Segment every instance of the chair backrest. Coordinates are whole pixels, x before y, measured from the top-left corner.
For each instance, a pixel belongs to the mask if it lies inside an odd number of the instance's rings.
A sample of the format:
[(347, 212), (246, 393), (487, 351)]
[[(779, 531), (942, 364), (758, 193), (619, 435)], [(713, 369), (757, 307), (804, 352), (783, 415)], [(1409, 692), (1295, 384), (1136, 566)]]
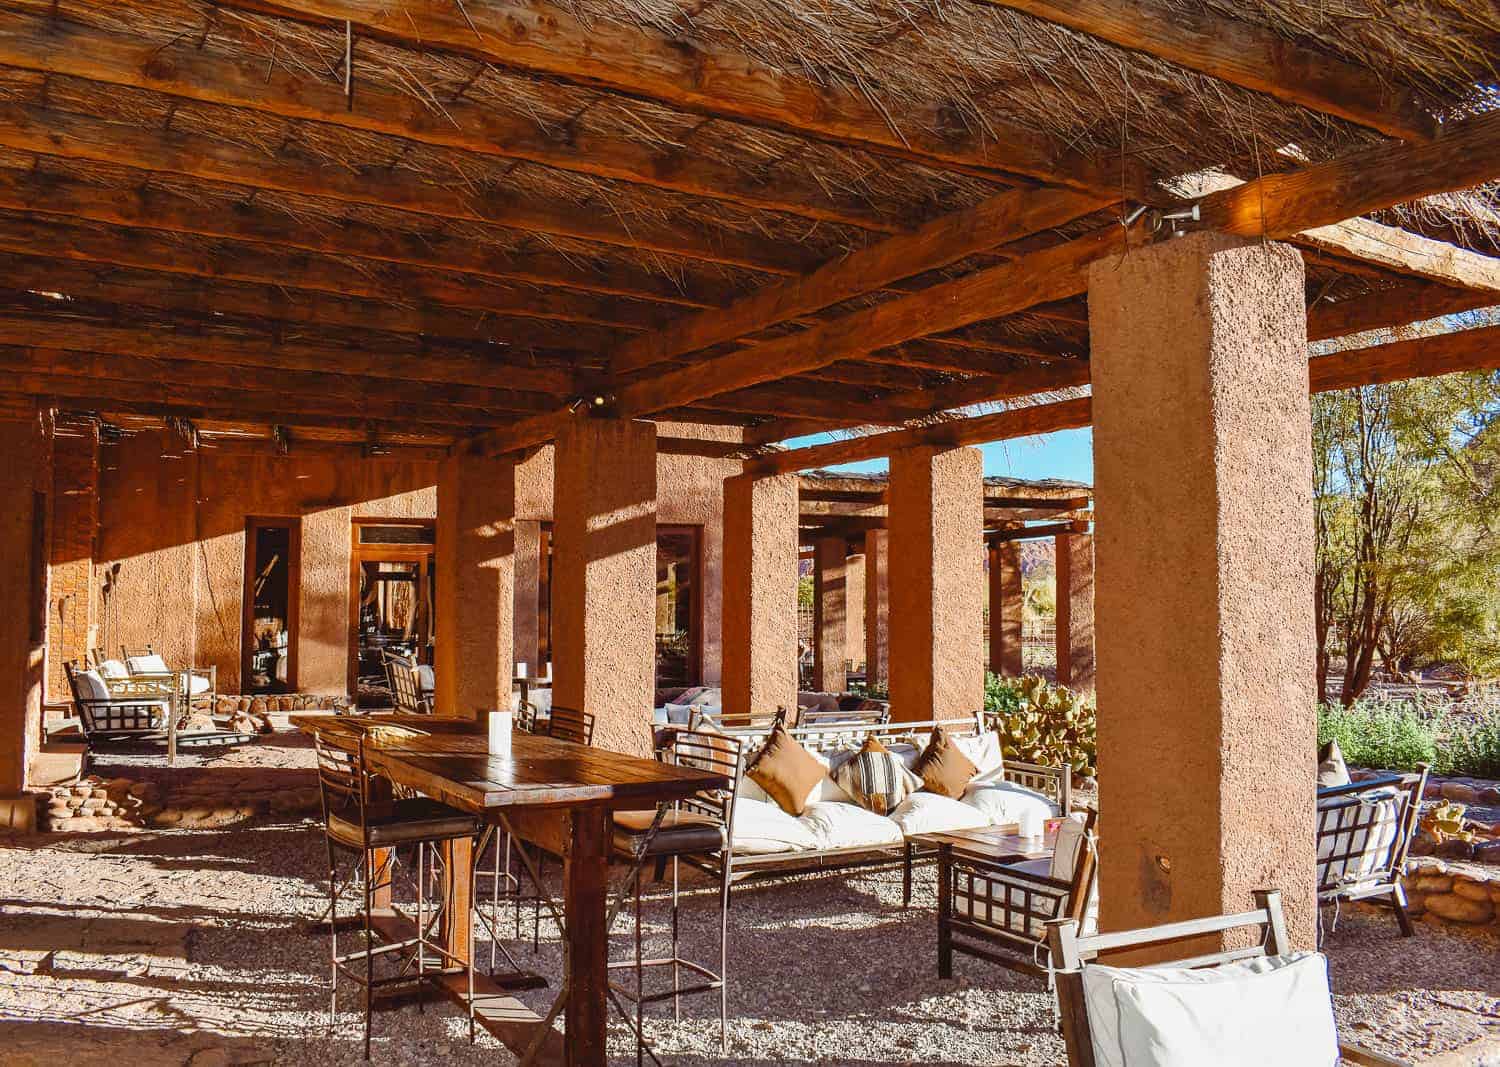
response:
[(1239, 914), (1201, 918), (1144, 929), (1080, 936), (1078, 921), (1069, 918), (1048, 924), (1047, 933), (1051, 967), (1054, 971), (1062, 1025), (1070, 1067), (1095, 1067), (1096, 1060), (1083, 985), (1083, 968), (1104, 954), (1191, 941), (1246, 927), (1259, 928), (1258, 944), (1158, 963), (1154, 967), (1205, 968), (1257, 957), (1282, 955), (1291, 951), (1278, 890), (1261, 890), (1254, 893), (1255, 910)]
[(1418, 818), (1429, 767), (1423, 763), (1415, 773), (1389, 775), (1362, 782), (1317, 790), (1316, 819), (1317, 876), (1319, 897), (1332, 897), (1348, 884), (1393, 883), (1402, 871)]
[(883, 726), (888, 724), (890, 719), (890, 709), (888, 705), (883, 707), (840, 709), (806, 708), (800, 711), (797, 724), (801, 728), (841, 726)]
[(689, 713), (688, 730), (696, 730), (706, 722), (721, 730), (754, 730), (768, 731), (776, 725), (787, 721), (788, 711), (784, 706), (773, 713), (743, 713), (725, 712), (721, 709), (694, 705)]
[(363, 735), (359, 739), (355, 752), (350, 752), (329, 743), (320, 731), (314, 731), (313, 736), (324, 819), (326, 829), (331, 812), (338, 812), (346, 821), (357, 822), (363, 830), (366, 824), (365, 813), (368, 797), (368, 775), (365, 769), (363, 750)]
[(425, 713), (427, 709), (425, 702), (421, 696), (415, 661), (409, 657), (388, 651), (385, 655), (385, 664), (388, 683), (396, 710), (404, 713), (415, 714)]
[(595, 716), (591, 713), (573, 709), (562, 708), (555, 705), (551, 708), (548, 732), (552, 737), (587, 746), (592, 744), (595, 721)]
[(698, 793), (679, 802), (679, 808), (721, 820), (725, 829), (726, 848), (732, 848), (732, 827), (735, 803), (744, 764), (744, 739), (715, 731), (679, 730), (675, 731), (666, 746), (658, 754), (663, 761), (680, 766), (696, 768), (725, 776), (731, 783), (728, 789)]

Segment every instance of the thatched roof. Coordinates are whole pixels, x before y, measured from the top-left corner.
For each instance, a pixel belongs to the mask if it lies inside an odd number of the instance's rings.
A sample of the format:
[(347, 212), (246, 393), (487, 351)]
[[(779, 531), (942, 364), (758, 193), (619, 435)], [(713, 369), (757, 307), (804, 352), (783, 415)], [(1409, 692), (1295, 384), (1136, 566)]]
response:
[[(558, 367), (576, 376), (569, 389), (515, 388), (525, 402), (474, 420), (475, 430), (597, 387), (607, 390), (806, 329), (1107, 227), (1143, 200), (1167, 207), (1205, 171), (1233, 181), (1292, 171), (1392, 142), (1372, 124), (1221, 78), (984, 0), (595, 0), (515, 6), (516, 26), (537, 17), (554, 36), (577, 25), (606, 48), (631, 40), (689, 64), (726, 56), (826, 101), (871, 109), (885, 129), (839, 135), (825, 116), (751, 119), (776, 103), (681, 100), (560, 54), (494, 59), (510, 8), (494, 0), (413, 5), (409, 33), (392, 21), (404, 5), (348, 5), (358, 24), (326, 16), (342, 5), (242, 0), (19, 0), (0, 7), (0, 259), (13, 276), (0, 300), (32, 321), (128, 324), (149, 338), (169, 329), (378, 353), (465, 352), (499, 366)], [(660, 414), (793, 430), (919, 418), (936, 389), (1088, 357), (1084, 298), (1073, 297), (804, 372), (692, 399)], [(1497, 108), (1500, 7), (1442, 0), (1347, 0), (1337, 5), (1289, 0), (1155, 0), (1170, 16), (1210, 18), (1361, 72), (1439, 127)], [(1091, 190), (1093, 202), (1005, 242), (656, 362), (622, 371), (613, 354), (688, 316), (713, 310), (1010, 191), (1070, 185)], [(1381, 210), (1379, 220), (1489, 255), (1500, 248), (1500, 186), (1493, 182)], [(1442, 280), (1320, 249), (1309, 255), (1309, 302), (1322, 307)], [(1021, 145), (1013, 166), (993, 144)], [(430, 438), (452, 440), (461, 428), (449, 423)], [(26, 290), (70, 297), (40, 304)], [(139, 343), (122, 356), (155, 357)]]

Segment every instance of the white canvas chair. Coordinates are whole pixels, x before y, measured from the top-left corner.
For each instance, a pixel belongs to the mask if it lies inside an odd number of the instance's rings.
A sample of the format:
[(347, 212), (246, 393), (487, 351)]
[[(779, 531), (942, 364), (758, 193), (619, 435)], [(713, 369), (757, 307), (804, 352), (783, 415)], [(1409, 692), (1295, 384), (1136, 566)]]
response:
[[(1211, 1063), (1221, 1067), (1332, 1067), (1340, 1063), (1379, 1067), (1397, 1067), (1398, 1062), (1338, 1040), (1328, 983), (1326, 958), (1316, 952), (1292, 952), (1277, 889), (1254, 892), (1254, 911), (1190, 920), (1144, 929), (1080, 936), (1077, 920), (1067, 919), (1048, 924), (1047, 940), (1056, 982), (1069, 1067), (1162, 1067)], [(1099, 963), (1100, 957), (1119, 952), (1187, 942), (1188, 957), (1142, 967), (1114, 967)], [(1196, 946), (1221, 944), (1220, 934), (1246, 928), (1257, 930), (1248, 946), (1204, 953)]]
[(1392, 909), (1402, 936), (1412, 936), (1414, 929), (1406, 911), (1406, 899), (1401, 880), (1409, 845), (1417, 824), (1428, 770), (1424, 763), (1416, 773), (1384, 776), (1368, 781), (1319, 788), (1316, 809), (1317, 870), (1320, 944), (1324, 934), (1323, 909), (1332, 906), (1335, 915), (1328, 929), (1336, 928), (1338, 907), (1343, 901), (1368, 900), (1384, 901)]

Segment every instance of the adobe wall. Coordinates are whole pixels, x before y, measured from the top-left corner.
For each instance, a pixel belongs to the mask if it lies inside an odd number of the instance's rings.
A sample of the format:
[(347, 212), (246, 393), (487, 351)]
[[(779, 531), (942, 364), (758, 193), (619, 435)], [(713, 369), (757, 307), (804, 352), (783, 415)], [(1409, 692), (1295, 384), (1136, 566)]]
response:
[[(297, 688), (306, 693), (344, 694), (347, 689), (352, 521), (357, 518), (435, 519), (438, 464), (432, 461), (299, 455), (253, 456), (187, 450), (181, 438), (165, 432), (146, 432), (99, 444), (96, 546), (85, 614), (96, 621), (97, 645), (115, 653), (123, 645), (151, 644), (170, 661), (218, 667), (220, 691), (238, 691), (247, 517), (301, 517), (301, 577)], [(719, 680), (722, 657), (722, 478), (740, 472), (740, 462), (663, 455), (658, 458), (659, 522), (703, 526), (703, 672), (706, 682)], [(516, 519), (533, 522), (552, 521), (552, 449), (542, 449), (517, 468)], [(722, 437), (724, 428), (671, 426), (672, 434)]]

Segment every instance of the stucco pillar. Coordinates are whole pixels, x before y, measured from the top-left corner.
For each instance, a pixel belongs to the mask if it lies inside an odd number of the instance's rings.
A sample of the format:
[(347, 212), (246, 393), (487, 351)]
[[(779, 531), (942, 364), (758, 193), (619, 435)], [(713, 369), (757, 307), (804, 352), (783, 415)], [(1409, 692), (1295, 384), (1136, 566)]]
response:
[(517, 520), (514, 524), (514, 593), (513, 636), (514, 662), (527, 664), (533, 679), (545, 673), (545, 666), (539, 663), (539, 599), (541, 567), (541, 523), (533, 520)]
[(865, 602), (864, 598), (866, 565), (863, 553), (857, 553), (847, 557), (845, 563), (845, 595), (844, 602), (846, 625), (845, 658), (857, 665), (865, 663)]
[(911, 721), (972, 715), (982, 707), (984, 659), (982, 631), (985, 590), (981, 578), (983, 565), (982, 457), (977, 448), (944, 449), (928, 446), (900, 451), (891, 456), (889, 485), (890, 687), (893, 720)]
[(578, 418), (557, 437), (555, 456), (552, 627), (554, 642), (554, 705), (590, 711), (595, 717), (594, 745), (616, 751), (647, 755), (650, 751), (650, 711), (654, 706), (657, 477), (654, 426), (648, 423), (606, 418)]
[(48, 667), (47, 700), (62, 704), (72, 699), (63, 664), (69, 661), (83, 663), (90, 648), (99, 647), (94, 573), (94, 551), (98, 528), (99, 496), (98, 436), (94, 423), (80, 420), (57, 423), (53, 437), (52, 521), (50, 538), (47, 655)]
[(723, 688), (725, 709), (736, 712), (772, 712), (781, 707), (795, 709), (797, 685), (798, 477), (794, 474), (758, 478), (746, 473), (724, 481), (723, 588)]
[(1203, 232), (1094, 264), (1089, 288), (1096, 500), (1096, 594), (1102, 929), (1112, 930), (1248, 909), (1255, 887), (1282, 889), (1293, 943), (1311, 948), (1314, 928), (1314, 788), (1316, 736), (1312, 655), (1314, 527), (1303, 260), (1292, 248)]
[(989, 671), (1004, 677), (1020, 677), (1024, 671), (1022, 650), (1023, 596), (1020, 542), (1002, 541), (990, 545), (988, 551), (989, 641)]
[(814, 665), (813, 688), (821, 692), (842, 692), (847, 685), (846, 664), (847, 659), (846, 572), (847, 540), (842, 536), (818, 538), (814, 547), (814, 600), (813, 607)]
[(0, 615), (0, 831), (34, 832), (36, 825), (36, 798), (25, 794), (28, 763), (39, 746), (45, 670), (48, 491), (50, 487), (50, 444), (37, 416), (23, 409), (0, 412), (0, 494), (0, 598), (7, 607)]
[(1094, 548), (1092, 535), (1080, 533), (1059, 535), (1056, 539), (1056, 650), (1058, 683), (1076, 690), (1086, 691), (1095, 689)]
[(439, 471), (437, 515), (436, 576), (437, 595), (435, 665), (437, 714), (471, 718), (485, 711), (511, 707), (513, 655), (515, 464), (509, 460), (459, 455), (444, 460)]
[(886, 684), (889, 678), (889, 532), (883, 529), (867, 531), (865, 545), (865, 599), (864, 614), (866, 677), (869, 685)]

